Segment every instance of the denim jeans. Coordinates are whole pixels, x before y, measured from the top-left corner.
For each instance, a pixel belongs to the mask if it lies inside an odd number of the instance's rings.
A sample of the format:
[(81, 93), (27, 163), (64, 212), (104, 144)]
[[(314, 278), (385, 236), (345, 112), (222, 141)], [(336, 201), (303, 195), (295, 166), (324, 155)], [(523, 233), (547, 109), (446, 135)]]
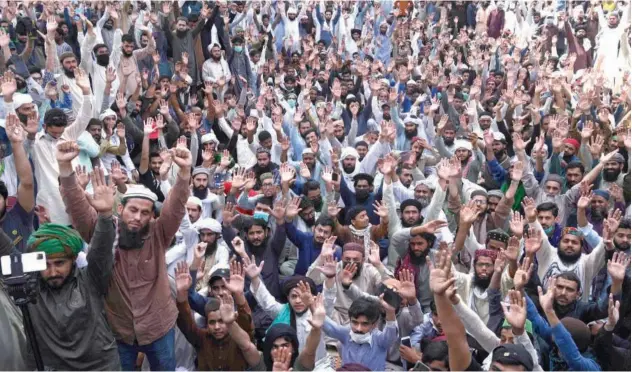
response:
[(169, 332), (159, 339), (147, 345), (139, 345), (135, 342), (132, 346), (128, 344), (118, 341), (118, 348), (121, 364), (122, 371), (134, 371), (138, 354), (140, 352), (144, 353), (149, 362), (152, 371), (174, 371), (176, 367), (175, 352), (175, 328), (172, 328)]

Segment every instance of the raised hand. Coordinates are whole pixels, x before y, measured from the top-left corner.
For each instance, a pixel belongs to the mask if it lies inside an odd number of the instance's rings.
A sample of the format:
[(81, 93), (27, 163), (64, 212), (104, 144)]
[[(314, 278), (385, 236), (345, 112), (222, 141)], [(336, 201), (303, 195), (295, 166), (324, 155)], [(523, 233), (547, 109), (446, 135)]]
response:
[(260, 275), (264, 265), (264, 261), (261, 261), (259, 265), (257, 266), (255, 259), (255, 258), (254, 254), (251, 258), (246, 257), (248, 256), (242, 257), (243, 267), (245, 272), (248, 276), (250, 279), (254, 279)]
[(103, 215), (111, 215), (114, 204), (115, 185), (108, 185), (105, 179), (104, 173), (101, 167), (95, 167), (91, 177), (93, 185), (93, 196), (87, 193), (85, 194), (90, 205), (99, 213)]
[(554, 278), (549, 279), (547, 291), (546, 293), (543, 293), (542, 287), (538, 286), (539, 301), (542, 308), (545, 313), (554, 311), (553, 310), (554, 295), (557, 277), (552, 277)]
[(511, 172), (511, 180), (517, 182), (521, 180), (523, 174), (524, 168), (524, 164), (520, 161), (519, 161), (515, 163)]
[(626, 270), (629, 266), (630, 262), (630, 258), (623, 252), (617, 252), (619, 251), (613, 253), (612, 259), (608, 260), (607, 269), (608, 273), (612, 279), (613, 282), (617, 282), (622, 283), (625, 277)]
[(65, 141), (57, 144), (57, 148), (56, 157), (58, 163), (69, 163), (75, 158), (79, 155), (79, 151), (80, 151), (79, 147), (77, 143), (73, 141)]
[(413, 274), (410, 270), (404, 269), (399, 272), (399, 278), (400, 284), (399, 293), (401, 297), (407, 300), (409, 304), (416, 302), (416, 288), (415, 279)]
[(343, 269), (340, 274), (340, 279), (342, 284), (347, 287), (351, 285), (355, 275), (357, 272), (358, 268), (357, 263), (353, 262), (347, 265), (343, 265)]
[(300, 173), (299, 171), (300, 176), (304, 178), (305, 179), (310, 179), (311, 177), (311, 173), (309, 169), (305, 163), (301, 161), (300, 166)]
[(314, 267), (319, 271), (327, 278), (332, 278), (336, 275), (337, 267), (337, 263), (334, 258), (332, 254), (323, 255), (321, 251), (322, 258), (320, 266)]
[(234, 294), (243, 293), (244, 287), (244, 279), (245, 273), (241, 263), (234, 260), (230, 264), (230, 276), (228, 281), (222, 278), (223, 281), (226, 287), (230, 292)]
[(529, 280), (533, 269), (533, 264), (529, 257), (524, 257), (523, 261), (516, 271), (513, 279), (514, 283), (514, 287), (517, 291), (521, 291), (525, 287)]
[(578, 199), (577, 206), (578, 209), (582, 209), (584, 210), (590, 207), (591, 202), (594, 195), (594, 194), (590, 189), (590, 188), (585, 189), (587, 190), (583, 190), (582, 189), (580, 198)]
[(299, 293), (301, 300), (306, 307), (309, 308), (313, 305), (314, 297), (311, 292), (311, 288), (309, 284), (303, 281), (300, 281), (297, 286), (296, 288)]
[(50, 217), (47, 210), (44, 206), (38, 205), (33, 209), (35, 214), (38, 218), (40, 224), (50, 223)]
[(384, 218), (388, 218), (388, 208), (385, 203), (383, 203), (379, 201), (375, 201), (373, 205), (374, 209), (374, 213), (383, 219)]
[(459, 217), (460, 224), (467, 225), (471, 225), (479, 216), (481, 212), (478, 209), (474, 201), (472, 200), (466, 204), (461, 206)]
[(286, 163), (281, 164), (280, 173), (282, 183), (288, 183), (293, 180), (296, 173), (296, 172), (293, 166), (290, 165)]
[(369, 244), (369, 255), (368, 260), (372, 265), (376, 267), (376, 268), (381, 266), (382, 264), (380, 257), (380, 249), (377, 243), (370, 241)]
[(536, 205), (534, 199), (533, 199), (529, 197), (525, 197), (522, 202), (522, 206), (524, 211), (525, 211), (525, 216), (530, 223), (535, 222), (537, 215)]
[(317, 294), (319, 295), (313, 297), (312, 310), (312, 318), (307, 320), (313, 328), (320, 329), (323, 325), (325, 320), (326, 314), (323, 297), (322, 293)]
[(520, 239), (523, 235), (524, 231), (524, 220), (520, 212), (516, 211), (513, 214), (509, 224), (510, 230), (514, 236)]
[(90, 174), (87, 173), (86, 170), (85, 166), (77, 165), (75, 168), (75, 173), (77, 180), (78, 183), (81, 189), (85, 190), (90, 181)]
[(527, 316), (526, 301), (521, 292), (514, 290), (510, 290), (508, 293), (508, 302), (502, 304), (502, 308), (505, 316), (506, 321), (515, 329), (524, 329)]
[(327, 209), (329, 217), (333, 218), (337, 218), (338, 215), (341, 209), (334, 200), (333, 202), (328, 203), (328, 207)]
[(423, 232), (431, 234), (435, 234), (439, 231), (438, 230), (448, 225), (446, 221), (440, 220), (432, 220), (428, 222), (427, 222), (421, 226), (423, 230)]
[(220, 302), (220, 306), (219, 310), (223, 323), (227, 325), (231, 325), (235, 320), (237, 315), (235, 311), (234, 302), (232, 295), (227, 293), (222, 293), (219, 297)]
[(444, 294), (448, 288), (455, 283), (456, 279), (452, 275), (451, 271), (452, 265), (450, 258), (451, 254), (450, 249), (440, 250), (435, 256), (436, 266), (432, 264), (431, 260), (426, 260), (430, 268), (430, 288), (433, 293), (440, 296)]
[(169, 150), (172, 154), (173, 161), (181, 170), (190, 169), (192, 164), (192, 156), (190, 150), (186, 148), (175, 147), (177, 148)]
[(89, 82), (88, 74), (82, 69), (78, 67), (74, 70), (75, 76), (75, 82), (77, 86), (81, 89), (84, 95), (87, 95), (91, 93), (90, 80)]
[(277, 222), (278, 223), (282, 223), (285, 217), (285, 211), (286, 209), (284, 204), (282, 200), (277, 200), (279, 201), (275, 201), (272, 209), (270, 214), (274, 217)]
[(289, 348), (285, 347), (282, 347), (271, 350), (271, 355), (273, 362), (272, 371), (279, 372), (287, 372), (291, 370), (290, 365), (292, 358), (292, 354)]
[(535, 255), (540, 249), (542, 245), (542, 233), (541, 229), (530, 228), (528, 232), (528, 236), (525, 242), (525, 254), (529, 256)]
[(520, 241), (517, 237), (513, 236), (509, 239), (508, 243), (507, 248), (504, 252), (505, 257), (509, 260), (514, 262), (517, 261), (520, 251)]
[(177, 302), (183, 302), (187, 301), (188, 297), (188, 291), (192, 283), (192, 278), (189, 272), (189, 268), (185, 260), (177, 263), (175, 274), (175, 279), (177, 298)]
[(16, 92), (17, 88), (17, 83), (14, 76), (13, 72), (9, 70), (3, 76), (1, 80), (1, 85), (0, 85), (2, 93), (5, 98), (11, 97)]
[(287, 204), (285, 214), (285, 218), (288, 220), (293, 220), (298, 214), (302, 210), (299, 206), (301, 202), (301, 198), (299, 197), (295, 197)]
[(608, 317), (606, 323), (604, 326), (605, 330), (612, 331), (618, 322), (620, 317), (620, 301), (614, 301), (612, 292), (609, 296)]
[(21, 145), (26, 139), (26, 135), (25, 131), (19, 119), (15, 114), (11, 113), (6, 116), (6, 132), (10, 142)]

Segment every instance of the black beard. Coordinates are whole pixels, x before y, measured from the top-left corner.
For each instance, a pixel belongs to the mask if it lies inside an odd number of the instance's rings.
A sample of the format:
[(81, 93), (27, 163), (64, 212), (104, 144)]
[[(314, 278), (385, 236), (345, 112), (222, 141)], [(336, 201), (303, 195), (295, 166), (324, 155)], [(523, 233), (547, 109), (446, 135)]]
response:
[(217, 62), (221, 60), (221, 55), (217, 57), (216, 57), (213, 55), (211, 55), (211, 57), (213, 60)]
[(109, 54), (104, 54), (106, 55), (98, 55), (96, 56), (96, 60), (97, 64), (103, 67), (107, 67), (109, 63)]
[(401, 219), (401, 223), (404, 228), (407, 228), (420, 225), (422, 220), (421, 217), (418, 220), (411, 224), (407, 223), (404, 219)]
[(208, 195), (208, 188), (205, 187), (197, 188), (194, 187), (192, 190), (194, 196), (202, 200), (206, 199)]
[(473, 280), (473, 285), (478, 288), (483, 289), (487, 289), (491, 281), (491, 276), (490, 276), (486, 278), (479, 277), (475, 272)]
[(412, 131), (410, 132), (405, 130), (404, 132), (407, 139), (412, 140), (417, 134), (417, 132), (416, 131)]
[(578, 254), (572, 255), (573, 254), (569, 255), (565, 254), (562, 249), (558, 249), (558, 256), (563, 263), (567, 265), (576, 263), (580, 258), (582, 253), (581, 254), (581, 249)]
[(313, 217), (309, 219), (303, 219), (304, 223), (309, 227), (310, 227), (310, 228), (314, 226), (315, 222), (315, 218)]
[(129, 53), (124, 50), (122, 50), (122, 54), (126, 57), (131, 57), (133, 54), (133, 52), (131, 52)]
[(104, 24), (103, 28), (107, 30), (112, 30), (113, 26), (114, 25), (110, 24), (106, 23), (107, 24)]
[(216, 250), (217, 248), (217, 239), (216, 241), (212, 243), (207, 245), (207, 247), (205, 251), (205, 257), (212, 255)]
[[(354, 280), (359, 277), (362, 271), (362, 268), (363, 264), (361, 263), (356, 265), (357, 269), (357, 270), (352, 279), (353, 280)], [(343, 267), (347, 268), (349, 264), (345, 263), (344, 262)]]
[(73, 79), (75, 78), (75, 74), (74, 71), (69, 70), (65, 68), (63, 68), (64, 72), (64, 74), (68, 77)]
[(501, 151), (494, 152), (494, 155), (499, 162), (502, 160), (505, 154), (505, 151), (503, 150), (499, 150)]
[(596, 222), (600, 222), (604, 220), (607, 217), (608, 213), (607, 209), (599, 207), (600, 208), (591, 208), (591, 216), (592, 220)]
[(120, 219), (119, 230), (119, 247), (124, 250), (139, 249), (143, 247), (145, 241), (145, 237), (147, 234), (149, 229), (149, 225), (145, 226), (138, 231), (135, 232), (128, 229), (127, 225)]
[(351, 166), (347, 166), (343, 165), (343, 169), (345, 173), (349, 174), (353, 173), (355, 169), (355, 165)]
[(321, 197), (316, 200), (312, 200), (312, 203), (315, 209), (315, 210), (320, 211), (322, 209), (323, 201), (322, 197)]
[(444, 143), (446, 146), (450, 146), (454, 144), (454, 138), (452, 138), (448, 139), (444, 138)]
[(415, 265), (424, 265), (426, 262), (426, 258), (428, 254), (429, 250), (429, 249), (426, 250), (421, 252), (421, 255), (416, 255), (413, 251), (409, 249), (409, 254), (411, 263)]
[(603, 179), (608, 182), (615, 182), (618, 178), (621, 171), (622, 170), (616, 169), (618, 170), (605, 169), (607, 170), (603, 170)]
[(189, 30), (179, 31), (180, 30), (176, 31), (177, 36), (180, 38), (181, 38), (185, 37), (188, 31)]
[(249, 250), (252, 252), (262, 250), (267, 246), (268, 239), (267, 235), (262, 241), (260, 245), (258, 246), (253, 245), (250, 241), (247, 242), (248, 246), (252, 249)]
[[(625, 251), (623, 252), (630, 250), (630, 243), (621, 244), (616, 242), (614, 239), (613, 242), (614, 246), (617, 251)], [(610, 256), (615, 252), (613, 250), (611, 255), (610, 253)], [(606, 251), (607, 255), (610, 251)], [(608, 257), (609, 259), (613, 257), (611, 257)]]

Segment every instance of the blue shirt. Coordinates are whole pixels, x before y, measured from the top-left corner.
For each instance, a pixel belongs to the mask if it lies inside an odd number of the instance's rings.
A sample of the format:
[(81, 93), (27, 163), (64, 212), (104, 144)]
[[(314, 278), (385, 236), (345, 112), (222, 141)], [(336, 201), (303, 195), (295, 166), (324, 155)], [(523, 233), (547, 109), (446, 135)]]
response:
[[(298, 259), (295, 269), (294, 275), (305, 275), (310, 266), (317, 258), (321, 254), (322, 244), (317, 244), (314, 240), (314, 234), (299, 231), (293, 223), (286, 221), (285, 225), (287, 236), (292, 243), (297, 247), (299, 252)], [(337, 260), (341, 260), (341, 254), (339, 250), (335, 250), (334, 256)]]
[(27, 242), (33, 230), (34, 212), (32, 209), (29, 213), (23, 209), (19, 202), (16, 202), (12, 209), (7, 212), (6, 213), (2, 222), (2, 227), (4, 232), (11, 240), (17, 251), (24, 254), (27, 250)]
[(384, 371), (386, 362), (387, 352), (392, 344), (398, 340), (398, 328), (397, 321), (387, 321), (383, 330), (373, 329), (372, 334), (371, 343), (359, 344), (352, 341), (350, 335), (350, 325), (342, 326), (336, 323), (327, 317), (323, 326), (323, 330), (327, 336), (334, 338), (341, 342), (342, 346), (341, 359), (342, 357), (342, 364), (353, 363), (359, 363), (374, 371)]

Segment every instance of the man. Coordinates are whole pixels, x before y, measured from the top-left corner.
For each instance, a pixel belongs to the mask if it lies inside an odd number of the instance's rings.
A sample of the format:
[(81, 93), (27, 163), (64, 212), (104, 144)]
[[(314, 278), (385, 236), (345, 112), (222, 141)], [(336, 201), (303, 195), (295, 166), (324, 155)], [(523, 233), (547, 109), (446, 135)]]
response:
[(491, 132), (491, 130), (484, 133), (485, 148), (486, 166), (483, 166), (482, 173), (485, 182), (482, 186), (487, 190), (494, 189), (499, 189), (504, 179), (504, 175), (510, 167), (511, 163), (509, 156), (507, 154), (507, 141), (504, 135), (499, 132)]
[(33, 174), (29, 161), (28, 156), (24, 148), (24, 144), (27, 138), (27, 133), (20, 123), (18, 117), (14, 114), (8, 114), (5, 123), (7, 135), (12, 144), (13, 152), (13, 165), (16, 171), (18, 184), (17, 191), (17, 201), (8, 212), (7, 210), (10, 206), (9, 201), (9, 194), (6, 186), (4, 182), (0, 180), (0, 220), (3, 230), (12, 241), (13, 246), (21, 253), (25, 253), (27, 247), (26, 243), (33, 230), (33, 214), (35, 203), (35, 196)]
[[(319, 285), (329, 279), (335, 278), (335, 286), (327, 287), (335, 291), (334, 313), (331, 317), (336, 323), (344, 325), (349, 323), (348, 310), (353, 301), (347, 293), (351, 286), (357, 286), (356, 291), (363, 292), (374, 295), (378, 295), (378, 288), (382, 281), (391, 278), (391, 274), (379, 260), (379, 249), (375, 243), (371, 243), (371, 260), (370, 264), (366, 262), (364, 246), (357, 243), (348, 243), (343, 246), (341, 262), (336, 263), (331, 256), (333, 252), (333, 242), (327, 246), (331, 246), (331, 250), (322, 250), (320, 256), (310, 267), (306, 275)], [(347, 270), (353, 273), (350, 281), (343, 281), (342, 271)]]
[(364, 173), (358, 173), (353, 178), (353, 186), (354, 192), (348, 187), (345, 179), (342, 179), (340, 186), (340, 195), (347, 211), (356, 206), (361, 207), (366, 210), (371, 223), (377, 225), (379, 222), (379, 216), (375, 213), (371, 207), (377, 200), (381, 200), (381, 188), (376, 192), (374, 192), (374, 178), (370, 174)]
[(190, 222), (194, 224), (201, 218), (202, 212), (202, 201), (198, 198), (194, 196), (190, 196), (187, 201), (186, 206), (187, 213), (189, 218)]
[(537, 214), (537, 218), (543, 229), (547, 237), (550, 244), (555, 247), (558, 247), (560, 242), (563, 229), (559, 222), (558, 215), (559, 211), (558, 207), (555, 203), (549, 202), (539, 204), (536, 208)]
[[(238, 273), (233, 273), (230, 287), (231, 293), (226, 293), (216, 298), (210, 298), (204, 308), (207, 325), (206, 329), (200, 329), (194, 322), (188, 300), (188, 292), (192, 282), (187, 265), (180, 263), (176, 272), (176, 280), (178, 315), (177, 324), (189, 342), (193, 345), (197, 352), (197, 370), (247, 370), (260, 362), (260, 354), (251, 340), (253, 329), (250, 308), (243, 293), (244, 284), (243, 279)], [(237, 264), (232, 267), (241, 269), (241, 265)], [(235, 303), (238, 310), (235, 315)]]
[[(138, 170), (140, 183), (157, 195), (158, 200), (160, 203), (164, 202), (165, 197), (160, 187), (161, 180), (160, 171), (163, 161), (161, 154), (157, 152), (150, 152), (150, 136), (153, 131), (151, 124), (144, 126), (143, 137), (141, 147), (141, 156)], [(147, 123), (152, 123), (149, 119)]]
[(91, 93), (89, 80), (87, 74), (80, 69), (75, 69), (74, 73), (76, 82), (82, 93), (81, 108), (78, 115), (73, 123), (68, 126), (68, 116), (60, 109), (52, 109), (47, 111), (44, 117), (44, 131), (36, 133), (30, 133), (27, 137), (31, 142), (32, 149), (31, 154), (35, 171), (35, 175), (38, 185), (49, 185), (49, 187), (40, 187), (37, 194), (36, 204), (44, 206), (49, 213), (51, 222), (67, 225), (71, 224), (58, 188), (52, 185), (59, 185), (59, 174), (58, 165), (53, 161), (56, 151), (56, 145), (63, 141), (76, 141), (85, 130), (91, 117), (93, 101), (93, 97)]
[[(631, 229), (630, 220), (623, 220), (616, 227), (612, 241), (612, 247), (610, 244), (606, 244), (606, 259), (611, 260), (616, 253), (630, 256)], [(612, 283), (612, 279), (607, 270), (607, 267), (603, 267), (598, 273), (592, 282), (591, 296), (596, 302), (607, 298), (609, 292), (608, 288)], [(604, 226), (605, 230), (611, 227), (609, 226)], [(626, 272), (629, 277), (629, 267)], [(589, 236), (587, 235), (586, 239), (588, 240)]]
[(223, 203), (219, 196), (209, 191), (209, 173), (207, 169), (202, 167), (197, 167), (193, 170), (192, 177), (192, 184), (191, 191), (193, 195), (202, 201), (202, 218), (210, 218), (217, 217), (218, 213), (216, 212), (221, 211)]
[(624, 185), (623, 178), (625, 175), (623, 172), (625, 161), (624, 157), (620, 153), (616, 152), (607, 162), (603, 163), (603, 169), (602, 178), (599, 189), (604, 190), (608, 190), (611, 184), (616, 183), (619, 187)]
[[(119, 356), (111, 329), (103, 315), (105, 305), (104, 298), (108, 292), (114, 263), (113, 246), (115, 239), (115, 225), (112, 215), (114, 199), (111, 187), (107, 185), (102, 169), (96, 168), (93, 178), (94, 190), (93, 197), (85, 201), (86, 207), (91, 208), (96, 223), (87, 257), (88, 263), (86, 267), (78, 268), (76, 264), (77, 255), (83, 248), (83, 241), (78, 232), (66, 226), (52, 223), (45, 224), (32, 234), (28, 241), (29, 249), (35, 252), (46, 253), (47, 269), (39, 273), (37, 301), (29, 306), (33, 326), (44, 364), (47, 369), (60, 370), (120, 370)], [(77, 184), (76, 176), (71, 167), (67, 173), (65, 167), (60, 163), (61, 174), (66, 184)]]
[(145, 48), (134, 50), (135, 43), (133, 35), (127, 34), (123, 35), (121, 39), (121, 44), (120, 53), (112, 53), (112, 59), (115, 63), (118, 59), (118, 65), (112, 65), (116, 68), (119, 81), (122, 86), (119, 90), (123, 92), (125, 97), (132, 95), (137, 90), (137, 79), (141, 77), (138, 68), (138, 60), (139, 60), (151, 55), (155, 50), (155, 41), (148, 29), (143, 31), (149, 38), (149, 43)]
[[(174, 63), (180, 61), (186, 62), (187, 71), (192, 80), (194, 86), (201, 82), (201, 78), (199, 75), (199, 63), (197, 60), (195, 48), (195, 41), (198, 35), (202, 30), (211, 14), (210, 9), (205, 6), (200, 13), (200, 17), (194, 29), (189, 29), (187, 17), (179, 17), (177, 18), (175, 31), (171, 32), (171, 28), (168, 23), (168, 18), (164, 17), (163, 29), (166, 37), (173, 49), (173, 55), (178, 57), (174, 59)], [(186, 61), (183, 57), (187, 55)]]
[(399, 277), (400, 271), (407, 270), (413, 274), (415, 281), (417, 298), (421, 305), (423, 311), (428, 312), (432, 300), (429, 289), (429, 269), (427, 265), (428, 260), (432, 260), (433, 255), (431, 250), (434, 245), (436, 239), (435, 232), (441, 227), (446, 225), (445, 221), (434, 220), (420, 226), (419, 225), (402, 229), (395, 233), (391, 238), (394, 249), (402, 251), (401, 247), (408, 240), (408, 248), (404, 248), (406, 253), (400, 256), (397, 260), (395, 267), (395, 277)]
[(197, 249), (203, 249), (202, 261), (200, 266), (196, 266), (201, 275), (200, 286), (198, 290), (205, 287), (209, 281), (213, 271), (217, 268), (224, 267), (228, 267), (230, 257), (231, 253), (221, 234), (222, 230), (221, 224), (217, 220), (210, 218), (203, 218), (193, 225), (198, 233), (199, 243)]
[[(159, 218), (154, 219), (157, 196), (145, 187), (128, 187), (118, 207), (118, 246), (113, 279), (109, 287), (106, 299), (106, 315), (116, 337), (122, 370), (133, 370), (140, 350), (146, 355), (153, 369), (174, 370), (176, 365), (174, 345), (175, 332), (174, 328), (178, 312), (170, 289), (164, 253), (173, 239), (185, 214), (185, 206), (188, 196), (192, 160), (190, 150), (183, 148), (170, 149), (174, 163), (179, 167), (176, 182), (164, 203)], [(96, 218), (94, 210), (89, 206), (84, 194), (68, 176), (72, 174), (71, 160), (79, 154), (75, 143), (67, 142), (58, 146), (62, 190), (65, 202), (73, 223), (84, 239), (88, 240), (92, 237)], [(140, 308), (145, 310), (141, 313), (136, 312)]]
[[(569, 271), (574, 273), (578, 276), (582, 288), (589, 288), (591, 282), (598, 271), (603, 267), (605, 258), (604, 242), (601, 238), (598, 243), (594, 248), (590, 254), (582, 254), (582, 248), (583, 238), (581, 232), (575, 228), (569, 227), (565, 227), (561, 234), (561, 240), (557, 249), (550, 244), (548, 239), (541, 242), (541, 246), (534, 247), (534, 249), (538, 264), (537, 274), (542, 281), (543, 285), (547, 285), (549, 280), (560, 273)], [(532, 200), (527, 200), (524, 205), (525, 214), (530, 226), (541, 231), (544, 236), (545, 231), (542, 226), (537, 220), (537, 214), (535, 204)], [(590, 292), (585, 290), (582, 294), (582, 299), (587, 300)], [(527, 254), (533, 254), (534, 252), (532, 251)]]
[[(296, 198), (290, 202), (286, 208), (285, 221), (285, 226), (289, 240), (298, 248), (298, 260), (295, 267), (294, 275), (305, 275), (312, 263), (317, 259), (321, 252), (322, 246), (332, 235), (335, 223), (332, 219), (326, 216), (322, 216), (317, 220), (312, 232), (305, 232), (299, 231), (292, 221), (301, 210), (297, 204), (301, 199)], [(335, 252), (335, 258), (340, 259), (340, 252)]]
[[(228, 64), (222, 55), (222, 51), (220, 45), (216, 44), (209, 45), (210, 54), (210, 58), (204, 62), (202, 69), (202, 74), (203, 80), (213, 83), (216, 93), (219, 94), (226, 92), (228, 88), (227, 82), (230, 82), (232, 77)], [(219, 79), (223, 79), (223, 87), (218, 83)]]
[(387, 352), (391, 345), (398, 339), (398, 326), (396, 318), (395, 308), (381, 299), (379, 303), (386, 314), (385, 318), (386, 322), (384, 329), (380, 331), (376, 325), (380, 315), (380, 309), (376, 300), (365, 298), (355, 299), (349, 308), (350, 325), (343, 326), (326, 317), (323, 329), (325, 334), (338, 340), (342, 345), (341, 353), (342, 363), (358, 363), (364, 365), (371, 370), (385, 370)]

